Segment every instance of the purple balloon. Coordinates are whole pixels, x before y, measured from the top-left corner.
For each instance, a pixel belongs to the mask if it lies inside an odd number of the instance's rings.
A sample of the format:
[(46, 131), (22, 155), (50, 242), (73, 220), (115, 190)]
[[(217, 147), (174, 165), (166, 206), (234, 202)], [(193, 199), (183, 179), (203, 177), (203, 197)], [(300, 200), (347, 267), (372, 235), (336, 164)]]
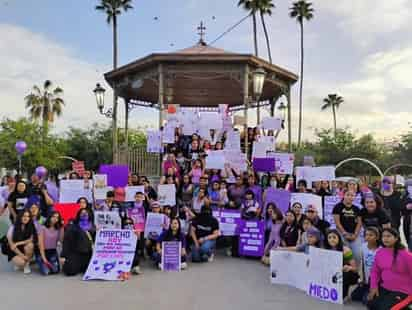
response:
[(27, 147), (27, 144), (23, 141), (17, 141), (15, 145), (15, 148), (18, 154), (21, 155), (24, 153)]
[(44, 178), (42, 177), (46, 176), (47, 172), (47, 169), (45, 167), (41, 166), (37, 167), (35, 170), (35, 174), (40, 178)]

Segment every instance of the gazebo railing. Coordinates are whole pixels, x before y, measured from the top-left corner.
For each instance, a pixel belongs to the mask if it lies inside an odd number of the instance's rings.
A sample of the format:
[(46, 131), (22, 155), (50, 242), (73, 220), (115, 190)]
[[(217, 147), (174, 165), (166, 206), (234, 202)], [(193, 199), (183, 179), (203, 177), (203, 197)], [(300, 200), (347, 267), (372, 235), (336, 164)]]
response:
[(147, 153), (145, 144), (135, 148), (127, 150), (123, 149), (119, 150), (117, 158), (118, 164), (128, 165), (131, 172), (137, 173), (140, 175), (144, 175), (150, 177), (156, 177), (160, 176), (160, 163), (159, 154)]

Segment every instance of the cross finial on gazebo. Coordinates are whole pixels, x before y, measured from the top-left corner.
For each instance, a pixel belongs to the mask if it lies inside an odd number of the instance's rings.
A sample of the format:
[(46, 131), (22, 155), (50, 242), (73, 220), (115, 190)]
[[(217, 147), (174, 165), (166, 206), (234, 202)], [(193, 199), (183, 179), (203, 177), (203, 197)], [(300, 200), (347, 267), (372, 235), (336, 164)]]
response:
[(199, 43), (203, 45), (207, 44), (206, 43), (204, 40), (206, 27), (204, 25), (202, 20), (199, 27), (197, 27), (198, 33), (200, 37)]

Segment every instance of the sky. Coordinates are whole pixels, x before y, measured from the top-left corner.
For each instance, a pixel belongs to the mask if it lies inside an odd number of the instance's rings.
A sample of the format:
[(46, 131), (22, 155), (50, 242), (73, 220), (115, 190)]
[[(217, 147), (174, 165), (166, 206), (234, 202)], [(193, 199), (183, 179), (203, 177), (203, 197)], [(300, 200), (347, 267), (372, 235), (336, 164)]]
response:
[[(321, 111), (322, 100), (330, 93), (338, 93), (346, 100), (339, 109), (337, 118), (338, 128), (350, 127), (357, 135), (370, 133), (380, 140), (388, 140), (408, 131), (412, 107), (408, 99), (412, 97), (412, 88), (409, 77), (412, 67), (412, 0), (339, 0), (312, 0), (316, 17), (305, 25), (305, 51), (303, 117), (304, 139), (312, 140), (314, 129), (331, 128), (333, 124), (331, 111)], [(106, 124), (109, 120), (98, 113), (93, 89), (98, 81), (107, 89), (106, 103), (110, 103), (110, 87), (104, 83), (103, 74), (112, 68), (112, 29), (106, 22), (104, 14), (93, 9), (99, 0), (0, 0), (0, 118), (8, 117), (13, 118), (28, 116), (24, 103), (24, 96), (29, 93), (33, 85), (41, 85), (47, 78), (64, 89), (65, 106), (62, 117), (54, 123), (55, 132), (62, 132), (71, 126), (87, 128), (95, 122)], [(237, 5), (238, 0), (133, 0), (134, 9), (119, 17), (119, 65), (123, 65), (154, 52), (170, 52), (194, 45), (198, 40), (197, 27), (202, 20), (206, 26), (206, 41), (210, 42), (247, 14)], [(276, 7), (267, 21), (274, 63), (295, 73), (299, 73), (299, 52), (300, 37), (298, 24), (287, 16), (291, 1), (275, 1)], [(213, 45), (234, 52), (253, 54), (252, 23), (250, 18)], [(137, 107), (131, 112), (130, 127), (154, 126), (158, 123), (156, 112)], [(298, 84), (294, 85), (292, 96), (292, 108), (294, 112), (292, 121), (293, 139), (297, 137)], [(259, 24), (259, 57), (268, 58), (262, 28)], [(122, 126), (123, 108), (119, 114)], [(286, 137), (286, 132), (281, 134), (282, 139)]]

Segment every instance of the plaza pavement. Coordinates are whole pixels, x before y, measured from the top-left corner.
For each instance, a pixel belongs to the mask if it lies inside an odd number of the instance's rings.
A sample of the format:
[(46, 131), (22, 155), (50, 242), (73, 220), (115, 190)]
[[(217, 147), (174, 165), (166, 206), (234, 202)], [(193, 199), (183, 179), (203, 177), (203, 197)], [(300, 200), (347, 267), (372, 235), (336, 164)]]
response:
[(16, 273), (7, 261), (6, 257), (1, 255), (0, 260), (0, 309), (9, 310), (54, 310), (59, 309), (82, 310), (109, 310), (113, 309), (130, 310), (163, 310), (264, 310), (287, 309), (327, 310), (340, 309), (352, 310), (365, 308), (357, 304), (351, 303), (343, 306), (319, 301), (309, 297), (299, 290), (282, 286), (275, 286), (270, 284), (269, 275), (269, 267), (261, 265), (259, 261), (242, 258), (229, 258), (220, 253), (212, 263), (202, 264), (195, 264), (189, 263), (188, 269), (178, 273), (166, 273), (156, 270), (147, 262), (142, 263), (143, 274), (136, 276), (125, 282), (82, 281), (80, 276), (70, 278), (60, 275), (45, 277), (38, 274), (33, 266), (33, 274), (25, 275), (21, 272)]

